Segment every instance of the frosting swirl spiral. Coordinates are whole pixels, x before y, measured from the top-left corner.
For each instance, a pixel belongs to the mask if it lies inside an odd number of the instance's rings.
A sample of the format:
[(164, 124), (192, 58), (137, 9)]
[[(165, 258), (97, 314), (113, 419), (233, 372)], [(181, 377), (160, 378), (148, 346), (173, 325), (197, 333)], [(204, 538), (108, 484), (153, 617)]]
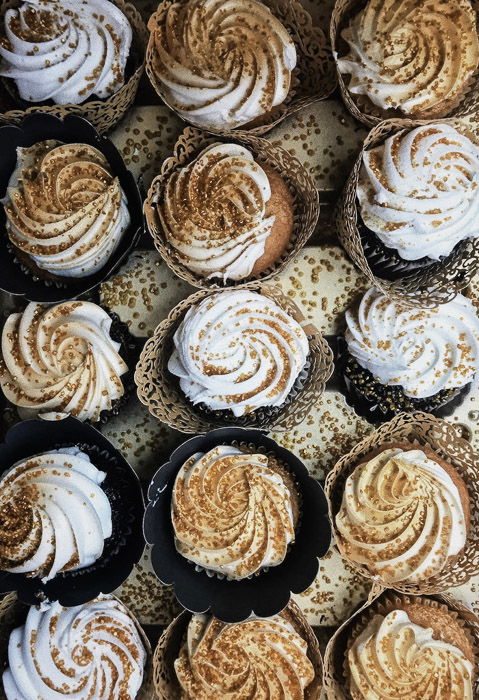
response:
[(240, 280), (249, 276), (255, 263), (264, 253), (265, 243), (275, 221), (275, 216), (266, 214), (266, 205), (271, 196), (270, 184), (266, 173), (254, 159), (252, 152), (234, 143), (222, 144), (217, 143), (206, 147), (194, 161), (185, 167), (173, 172), (165, 186), (162, 203), (158, 204), (158, 212), (168, 241), (177, 252), (181, 261), (191, 270), (207, 278), (221, 277), (225, 281), (229, 279)]
[(175, 347), (168, 364), (169, 371), (180, 378), (181, 389), (194, 404), (202, 403), (214, 410), (230, 409), (235, 416), (241, 416), (263, 406), (279, 406), (284, 403), (293, 385), (306, 363), (309, 347), (307, 336), (299, 323), (285, 312), (272, 300), (264, 295), (246, 290), (233, 290), (210, 295), (188, 310), (173, 338)]
[(0, 44), (0, 75), (14, 79), (21, 98), (29, 102), (41, 102), (52, 99), (56, 104), (80, 104), (93, 95), (102, 98), (107, 98), (119, 90), (125, 82), (125, 68), (132, 40), (132, 29), (126, 16), (109, 0), (91, 0), (80, 2), (76, 0), (28, 0), (16, 8), (7, 10), (4, 17), (5, 37)]
[(399, 448), (391, 448), (383, 451), (372, 459), (357, 466), (346, 482), (341, 508), (336, 517), (336, 524), (343, 550), (350, 559), (367, 566), (369, 570), (388, 583), (403, 581), (416, 582), (432, 577), (442, 570), (450, 557), (458, 554), (465, 547), (467, 531), (466, 519), (459, 491), (448, 471), (418, 448), (404, 451)]
[(0, 480), (0, 568), (10, 572), (42, 577), (42, 581), (48, 581), (60, 572), (88, 567), (102, 556), (105, 540), (112, 535), (112, 520), (110, 503), (101, 486), (106, 474), (98, 470), (91, 462), (88, 456), (77, 448), (64, 448), (59, 450), (33, 456), (14, 465)]
[(5, 202), (7, 218), (7, 233), (12, 243), (31, 258), (38, 267), (58, 276), (83, 277), (93, 274), (102, 268), (116, 248), (130, 223), (127, 199), (117, 178), (112, 175), (108, 162), (100, 151), (86, 144), (60, 144), (54, 141), (46, 141), (29, 148), (17, 148), (17, 166), (10, 181)]
[(351, 76), (348, 88), (353, 94), (366, 95), (373, 104), (385, 110), (396, 109), (417, 118), (444, 116), (459, 102), (466, 85), (479, 65), (479, 46), (475, 13), (469, 0), (369, 0), (365, 8), (358, 13), (340, 34), (349, 46), (349, 53), (337, 61), (339, 72)]
[(409, 132), (402, 131), (388, 138), (385, 143), (364, 153), (357, 191), (363, 221), (388, 247), (396, 249), (403, 259), (412, 260), (428, 257), (435, 260), (448, 255), (459, 242), (479, 235), (477, 220), (479, 213), (479, 147), (449, 124), (435, 124), (416, 128)]
[(307, 655), (308, 645), (287, 617), (287, 611), (266, 619), (254, 617), (236, 624), (227, 624), (205, 615), (194, 615), (189, 624), (187, 638), (175, 663), (175, 669), (182, 691), (181, 700), (222, 700), (233, 697), (242, 700), (293, 698), (299, 700), (305, 698), (305, 690), (314, 678), (314, 668)]
[(293, 502), (292, 483), (288, 484), (278, 470), (269, 466), (267, 455), (245, 453), (235, 447), (220, 445), (205, 453), (196, 453), (187, 460), (178, 473), (174, 485), (171, 508), (176, 547), (183, 556), (196, 564), (234, 579), (243, 579), (264, 568), (281, 564), (286, 555), (288, 547), (295, 539), (295, 506)]
[(284, 102), (290, 88), (291, 72), (296, 67), (296, 49), (286, 29), (264, 4), (256, 0), (189, 0), (172, 3), (162, 15), (154, 14), (149, 24), (151, 35), (149, 48), (155, 77), (161, 82), (166, 100), (182, 117), (201, 127), (232, 128), (245, 124)]
[(385, 700), (391, 698), (409, 698), (413, 700), (473, 700), (473, 665), (459, 648), (440, 639), (433, 638), (432, 630), (412, 623), (406, 611), (395, 610), (384, 616), (377, 614), (354, 642), (348, 652), (348, 661), (351, 678), (351, 694), (355, 700)]
[(98, 421), (101, 411), (110, 409), (113, 402), (125, 393), (120, 377), (129, 369), (118, 352), (120, 345), (110, 337), (111, 319), (105, 311), (91, 302), (74, 301), (47, 307), (31, 302), (22, 313), (11, 314), (5, 323), (2, 334), (2, 360), (0, 366), (0, 384), (7, 399), (20, 408), (27, 417), (54, 412), (65, 412), (84, 420)]
[(117, 600), (109, 596), (102, 596), (85, 604), (65, 609), (57, 602), (29, 608), (25, 624), (11, 632), (8, 647), (8, 658), (9, 666), (2, 676), (7, 700), (55, 700), (64, 696), (84, 700), (134, 700), (142, 684), (146, 659), (146, 652), (135, 623), (125, 607)]
[(442, 390), (462, 388), (472, 381), (479, 368), (479, 320), (474, 307), (468, 299), (459, 294), (451, 301), (431, 309), (415, 309), (404, 306), (371, 288), (363, 297), (358, 309), (346, 311), (347, 328), (345, 336), (350, 354), (381, 383), (387, 385), (400, 385), (406, 396), (418, 398), (430, 397)]

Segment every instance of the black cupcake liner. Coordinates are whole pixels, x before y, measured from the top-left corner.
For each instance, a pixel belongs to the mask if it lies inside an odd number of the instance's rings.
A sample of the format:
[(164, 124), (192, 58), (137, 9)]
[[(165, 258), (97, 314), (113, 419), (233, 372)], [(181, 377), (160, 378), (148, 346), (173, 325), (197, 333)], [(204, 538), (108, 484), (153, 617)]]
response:
[(56, 421), (31, 420), (20, 422), (8, 431), (4, 441), (0, 446), (0, 462), (3, 471), (9, 469), (14, 463), (37, 454), (64, 447), (76, 446), (87, 454), (96, 467), (107, 474), (102, 486), (109, 499), (112, 509), (113, 533), (105, 542), (102, 556), (90, 566), (79, 570), (60, 573), (45, 584), (37, 577), (29, 577), (23, 574), (0, 571), (0, 593), (15, 591), (22, 602), (31, 605), (38, 604), (45, 600), (56, 601), (67, 607), (78, 605), (93, 599), (101, 593), (109, 594), (124, 582), (144, 551), (144, 542), (142, 530), (144, 503), (140, 482), (135, 472), (117, 449), (93, 427), (71, 417)]
[[(174, 451), (169, 461), (160, 468), (152, 479), (148, 491), (148, 501), (144, 521), (145, 540), (152, 545), (152, 565), (155, 573), (162, 583), (174, 586), (175, 595), (182, 606), (194, 613), (208, 612), (224, 622), (239, 622), (254, 614), (263, 618), (276, 614), (286, 607), (292, 593), (301, 593), (315, 580), (319, 566), (318, 557), (324, 556), (329, 548), (331, 536), (326, 497), (318, 481), (311, 477), (303, 464), (294, 454), (282, 447), (258, 430), (225, 427), (189, 439)], [(260, 575), (238, 581), (209, 575), (205, 570), (200, 571), (176, 550), (171, 515), (171, 499), (175, 478), (184, 462), (197, 451), (206, 452), (219, 444), (229, 444), (233, 442), (257, 445), (259, 449), (273, 453), (293, 475), (301, 501), (301, 512), (295, 540), (281, 564), (262, 571)]]
[(6, 232), (6, 217), (4, 207), (0, 206), (0, 257), (2, 264), (2, 273), (0, 277), (0, 289), (10, 294), (22, 297), (29, 301), (56, 303), (69, 300), (93, 290), (112, 275), (125, 260), (138, 241), (144, 230), (141, 196), (135, 179), (126, 166), (119, 152), (109, 139), (99, 134), (95, 128), (85, 119), (76, 115), (68, 115), (62, 119), (49, 114), (35, 113), (26, 117), (19, 126), (8, 125), (0, 127), (0, 150), (2, 157), (0, 164), (0, 198), (5, 196), (8, 182), (16, 166), (17, 158), (16, 151), (17, 147), (28, 147), (45, 140), (52, 139), (67, 143), (84, 143), (95, 147), (104, 155), (111, 167), (112, 171), (118, 178), (128, 200), (128, 207), (131, 219), (130, 225), (123, 235), (116, 249), (102, 268), (94, 274), (83, 278), (70, 278), (63, 280), (49, 279), (35, 275), (34, 271), (23, 261), (10, 241)]

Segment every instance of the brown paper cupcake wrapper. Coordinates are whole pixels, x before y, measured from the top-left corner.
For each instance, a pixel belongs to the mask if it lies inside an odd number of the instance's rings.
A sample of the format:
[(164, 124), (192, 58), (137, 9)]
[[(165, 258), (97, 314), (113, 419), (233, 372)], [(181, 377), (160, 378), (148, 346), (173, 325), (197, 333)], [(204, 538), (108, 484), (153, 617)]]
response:
[[(341, 554), (348, 562), (355, 572), (379, 584), (403, 593), (415, 595), (440, 593), (451, 587), (462, 585), (479, 573), (479, 455), (475, 454), (470, 443), (459, 436), (457, 428), (451, 423), (423, 412), (401, 413), (392, 420), (384, 424), (360, 442), (347, 454), (340, 459), (327, 477), (325, 487), (331, 523), (336, 543)], [(378, 575), (373, 575), (366, 567), (355, 562), (346, 555), (335, 525), (335, 518), (341, 506), (342, 497), (346, 480), (365, 456), (387, 443), (408, 442), (415, 445), (428, 447), (453, 466), (467, 485), (470, 503), (470, 528), (464, 549), (457, 557), (451, 558), (445, 568), (439, 573), (427, 580), (420, 583), (399, 583), (392, 584), (382, 581)]]
[[(373, 127), (385, 119), (394, 119), (411, 121), (415, 125), (419, 125), (422, 119), (439, 119), (464, 117), (473, 113), (479, 108), (479, 68), (466, 83), (461, 98), (451, 105), (447, 112), (439, 112), (435, 114), (431, 111), (422, 113), (420, 117), (414, 118), (404, 114), (399, 110), (382, 110), (364, 95), (353, 95), (348, 88), (350, 76), (341, 74), (336, 66), (337, 77), (340, 93), (345, 104), (353, 116), (368, 127)], [(330, 29), (330, 37), (333, 55), (343, 57), (348, 51), (348, 45), (341, 37), (341, 32), (366, 4), (368, 0), (336, 0), (332, 15)], [(478, 11), (478, 3), (472, 3), (477, 15)]]
[[(38, 113), (47, 113), (62, 118), (68, 114), (76, 114), (88, 120), (101, 133), (111, 130), (122, 118), (133, 103), (145, 65), (145, 55), (148, 38), (148, 32), (139, 12), (134, 5), (124, 0), (111, 0), (125, 15), (129, 21), (133, 31), (133, 38), (128, 65), (132, 66), (131, 73), (122, 87), (110, 97), (100, 100), (88, 100), (79, 105), (70, 104), (58, 105), (41, 104), (28, 106), (19, 96), (13, 79), (2, 78), (2, 82), (17, 103), (21, 104), (22, 108), (9, 110), (0, 115), (0, 124), (20, 124), (27, 114)], [(21, 0), (4, 0), (0, 12), (0, 25), (3, 26), (3, 18), (6, 11), (21, 5)]]
[[(358, 226), (358, 217), (359, 213), (356, 193), (364, 152), (382, 143), (391, 135), (403, 129), (412, 129), (420, 123), (409, 120), (385, 120), (373, 128), (364, 141), (363, 147), (352, 169), (339, 200), (336, 212), (336, 226), (341, 243), (356, 265), (367, 277), (373, 286), (389, 297), (409, 306), (432, 307), (452, 300), (460, 290), (469, 285), (479, 268), (479, 238), (462, 241), (444, 261), (421, 269), (399, 280), (389, 281), (376, 276), (371, 269), (365, 254)], [(449, 123), (479, 146), (478, 138), (459, 122), (453, 121)], [(423, 124), (437, 123), (437, 119), (419, 122)]]
[[(20, 602), (15, 594), (11, 593), (4, 597), (0, 604), (0, 700), (6, 700), (6, 695), (4, 691), (1, 677), (8, 664), (8, 642), (11, 632), (16, 628), (24, 624), (28, 610), (28, 606)], [(151, 646), (145, 633), (138, 621), (130, 611), (128, 611), (138, 630), (145, 649), (147, 654), (147, 659), (144, 671), (143, 683), (137, 696), (137, 700), (154, 700), (155, 696), (153, 677), (153, 663)]]
[[(170, 313), (168, 317), (157, 326), (153, 335), (145, 344), (135, 371), (135, 379), (139, 400), (147, 406), (150, 413), (164, 423), (184, 433), (202, 433), (218, 427), (220, 423), (208, 416), (208, 411), (201, 412), (186, 398), (175, 379), (169, 372), (167, 367), (172, 348), (172, 337), (188, 309), (198, 303), (209, 294), (204, 291), (199, 291), (179, 303)], [(284, 402), (282, 410), (269, 416), (265, 414), (264, 425), (258, 426), (256, 420), (252, 419), (252, 424), (247, 426), (247, 419), (241, 423), (243, 427), (254, 427), (267, 430), (288, 431), (304, 420), (308, 414), (312, 405), (319, 399), (333, 370), (332, 353), (326, 341), (312, 324), (305, 321), (304, 317), (292, 300), (285, 296), (278, 286), (257, 283), (250, 288), (272, 299), (302, 326), (309, 340), (308, 373), (294, 391), (293, 400)]]
[(477, 615), (464, 605), (449, 595), (437, 595), (419, 599), (415, 598), (409, 599), (404, 596), (395, 594), (391, 591), (375, 587), (372, 591), (366, 603), (345, 622), (339, 628), (332, 637), (327, 645), (324, 657), (324, 692), (327, 700), (351, 700), (351, 695), (348, 690), (348, 684), (345, 666), (346, 653), (351, 640), (355, 638), (374, 613), (378, 612), (384, 614), (394, 609), (401, 608), (409, 601), (415, 603), (419, 602), (434, 609), (441, 609), (448, 612), (460, 625), (471, 642), (475, 658), (475, 677), (474, 686), (475, 696), (479, 691), (479, 662), (478, 658), (479, 640), (479, 619)]
[[(245, 125), (233, 130), (233, 134), (263, 135), (285, 119), (317, 101), (327, 98), (337, 86), (333, 59), (328, 39), (320, 28), (313, 26), (312, 19), (299, 0), (262, 0), (287, 29), (295, 44), (297, 52), (297, 65), (292, 74), (292, 83), (289, 95), (282, 105), (273, 109), (272, 114), (261, 118), (260, 124), (249, 128)], [(151, 82), (157, 93), (169, 107), (168, 102), (162, 83), (156, 76), (154, 43), (151, 35), (146, 56), (146, 71)], [(169, 7), (176, 0), (163, 0), (147, 23), (151, 34)], [(232, 130), (209, 128), (209, 132), (229, 134)]]
[(212, 136), (187, 126), (175, 144), (174, 155), (164, 161), (160, 174), (154, 179), (144, 205), (144, 210), (148, 227), (156, 248), (171, 270), (194, 287), (203, 289), (218, 290), (234, 287), (243, 288), (257, 281), (265, 281), (280, 273), (294, 256), (303, 248), (315, 229), (319, 214), (319, 195), (313, 180), (303, 165), (293, 156), (285, 150), (263, 139), (252, 136), (233, 137), (233, 141), (238, 141), (252, 152), (256, 160), (261, 164), (266, 164), (278, 172), (284, 178), (293, 197), (294, 222), (289, 244), (280, 259), (271, 267), (258, 276), (239, 281), (229, 280), (224, 284), (220, 278), (207, 279), (195, 273), (182, 263), (174, 248), (169, 243), (162, 227), (156, 204), (162, 198), (164, 189), (168, 179), (173, 172), (189, 163), (206, 147), (219, 141), (218, 137)]
[[(160, 638), (153, 657), (153, 665), (154, 683), (157, 695), (162, 700), (180, 700), (180, 687), (174, 669), (174, 662), (178, 656), (184, 635), (191, 617), (191, 613), (184, 611), (169, 625)], [(305, 691), (305, 700), (319, 700), (323, 683), (323, 664), (317, 638), (296, 603), (291, 600), (286, 609), (292, 617), (292, 622), (294, 627), (308, 644), (308, 657), (315, 668), (315, 678)]]

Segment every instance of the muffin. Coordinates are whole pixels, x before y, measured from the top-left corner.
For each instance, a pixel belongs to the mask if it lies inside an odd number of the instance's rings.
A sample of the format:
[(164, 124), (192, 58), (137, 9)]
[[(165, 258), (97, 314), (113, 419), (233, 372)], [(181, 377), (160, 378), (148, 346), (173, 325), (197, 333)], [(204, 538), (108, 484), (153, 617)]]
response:
[(455, 614), (443, 605), (433, 605), (429, 599), (420, 597), (412, 598), (398, 596), (385, 601), (382, 605), (374, 604), (354, 627), (351, 633), (345, 660), (345, 668), (348, 689), (353, 700), (384, 700), (401, 696), (429, 700), (448, 697), (452, 700), (473, 700), (474, 654), (471, 638)]
[(354, 96), (363, 112), (384, 117), (401, 115), (417, 119), (440, 118), (447, 116), (458, 105), (470, 85), (479, 63), (479, 46), (476, 14), (469, 0), (369, 0), (341, 32), (341, 36), (350, 51), (337, 59), (338, 72), (346, 77), (346, 90)]
[(69, 278), (83, 278), (94, 274), (101, 270), (115, 251), (131, 222), (127, 199), (118, 178), (114, 176), (105, 156), (93, 146), (80, 143), (64, 144), (58, 141), (50, 140), (40, 142), (30, 147), (17, 149), (17, 164), (9, 182), (4, 203), (6, 215), (6, 231), (17, 257), (38, 276), (57, 279), (67, 282)]
[(83, 421), (88, 420), (94, 422), (100, 420), (102, 412), (110, 411), (125, 392), (121, 377), (127, 372), (128, 368), (120, 353), (121, 344), (111, 338), (112, 320), (106, 312), (94, 303), (83, 301), (72, 301), (49, 307), (34, 303), (29, 303), (23, 312), (11, 314), (4, 325), (1, 343), (0, 384), (7, 399), (18, 408), (22, 417), (34, 417), (59, 412), (71, 414)]
[(162, 3), (149, 22), (150, 38), (147, 54), (147, 72), (155, 88), (168, 105), (187, 121), (205, 129), (230, 130), (276, 113), (290, 94), (291, 74), (297, 63), (296, 48), (284, 25), (271, 12), (267, 6), (257, 0), (241, 0), (235, 3), (225, 3), (221, 0), (187, 0), (183, 2)]
[(464, 549), (470, 526), (470, 501), (467, 486), (457, 470), (430, 448), (405, 442), (387, 444), (363, 457), (346, 480), (340, 509), (335, 518), (339, 549), (344, 556), (367, 569), (372, 576), (388, 586), (400, 583), (420, 583), (435, 576), (449, 566)]
[(43, 0), (39, 3), (31, 1), (21, 3), (18, 8), (7, 9), (4, 16), (4, 36), (0, 46), (0, 75), (15, 81), (20, 98), (29, 103), (53, 102), (58, 105), (79, 105), (94, 97), (102, 99), (112, 96), (125, 84), (125, 72), (132, 41), (132, 29), (128, 19), (116, 5), (106, 0), (89, 0), (83, 3), (76, 0)]
[(171, 501), (171, 515), (177, 551), (190, 561), (210, 572), (214, 572), (235, 580), (241, 580), (270, 567), (279, 565), (284, 561), (289, 547), (294, 542), (299, 510), (299, 499), (292, 475), (270, 454), (255, 454), (234, 446), (219, 445), (205, 453), (194, 453), (183, 465), (176, 476)]
[(98, 698), (107, 697), (113, 700), (135, 700), (143, 683), (147, 654), (140, 630), (128, 611), (118, 600), (110, 596), (101, 596), (85, 604), (69, 608), (63, 607), (57, 603), (45, 603), (38, 607), (30, 607), (24, 624), (11, 632), (8, 645), (8, 665), (3, 674), (3, 687), (7, 700), (32, 700), (64, 697)]
[(211, 294), (189, 308), (173, 337), (174, 348), (168, 363), (168, 371), (178, 378), (182, 392), (194, 406), (239, 417), (263, 408), (277, 409), (284, 405), (296, 382), (306, 366), (309, 350), (308, 338), (300, 324), (269, 297), (249, 290), (236, 290)]
[(102, 486), (106, 473), (99, 470), (90, 460), (89, 456), (76, 447), (66, 447), (35, 455), (16, 463), (0, 478), (0, 569), (7, 572), (23, 574), (29, 577), (39, 577), (45, 583), (60, 573), (85, 568), (97, 561), (103, 555), (104, 541), (112, 535), (112, 509), (108, 498)]
[(146, 204), (145, 212), (152, 208), (156, 212), (167, 242), (179, 262), (201, 278), (239, 281), (257, 277), (275, 265), (284, 255), (291, 240), (294, 216), (292, 195), (283, 177), (269, 165), (257, 162), (249, 149), (234, 143), (216, 143), (206, 147), (192, 162), (170, 173), (157, 200)]
[(451, 301), (431, 309), (416, 309), (391, 299), (371, 288), (362, 298), (359, 305), (346, 311), (345, 349), (340, 362), (340, 371), (344, 378), (346, 398), (360, 414), (373, 421), (387, 420), (402, 411), (420, 410), (437, 415), (445, 415), (461, 402), (470, 388), (479, 367), (479, 320), (472, 302), (460, 294)]
[(357, 187), (359, 218), (358, 226), (365, 256), (373, 273), (382, 278), (392, 281), (428, 268), (434, 263), (442, 262), (455, 251), (462, 242), (479, 236), (477, 220), (479, 213), (479, 148), (474, 142), (451, 125), (438, 123), (420, 126), (409, 131), (403, 130), (388, 137), (385, 142), (364, 152)]

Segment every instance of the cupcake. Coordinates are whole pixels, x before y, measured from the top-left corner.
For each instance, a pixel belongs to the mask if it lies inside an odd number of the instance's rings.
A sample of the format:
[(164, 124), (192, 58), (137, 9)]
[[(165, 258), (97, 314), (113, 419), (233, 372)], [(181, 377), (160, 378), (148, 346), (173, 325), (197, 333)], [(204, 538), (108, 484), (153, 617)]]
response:
[(339, 550), (346, 558), (367, 569), (371, 576), (387, 586), (411, 583), (419, 584), (439, 574), (453, 563), (464, 549), (470, 526), (470, 500), (466, 483), (455, 467), (430, 448), (405, 442), (386, 444), (364, 456), (346, 479), (340, 509), (335, 518)]
[(208, 280), (218, 278), (224, 283), (255, 278), (272, 269), (285, 256), (287, 249), (291, 248), (294, 219), (293, 196), (283, 177), (270, 165), (256, 160), (252, 152), (242, 145), (231, 143), (215, 143), (205, 147), (196, 158), (183, 166), (171, 171), (162, 184), (160, 193), (154, 188), (144, 208), (151, 228), (155, 230), (157, 220), (171, 253), (179, 263), (200, 278)]
[(479, 320), (472, 302), (461, 295), (435, 308), (422, 309), (412, 308), (390, 298), (371, 288), (362, 298), (358, 306), (346, 312), (345, 350), (340, 361), (340, 370), (344, 378), (346, 398), (360, 414), (374, 422), (388, 419), (401, 411), (420, 410), (437, 415), (447, 415), (467, 394), (479, 368)]
[(25, 700), (50, 699), (63, 697), (92, 698), (110, 698), (114, 700), (133, 700), (138, 697), (144, 680), (148, 654), (144, 636), (134, 619), (120, 601), (110, 596), (101, 596), (85, 604), (69, 608), (63, 607), (57, 603), (45, 603), (39, 607), (30, 607), (23, 624), (11, 631), (8, 643), (8, 665), (2, 676), (3, 688), (7, 700)]
[(187, 121), (204, 129), (227, 130), (276, 117), (290, 94), (292, 72), (297, 62), (296, 48), (286, 28), (264, 3), (257, 0), (244, 0), (226, 4), (221, 0), (187, 0), (183, 2), (162, 3), (149, 22), (150, 38), (147, 54), (147, 72), (156, 90), (169, 106)]
[(479, 148), (474, 142), (451, 125), (438, 123), (421, 126), (409, 131), (403, 130), (391, 135), (382, 143), (363, 152), (361, 168), (357, 185), (357, 196), (359, 208), (359, 231), (365, 256), (373, 273), (381, 278), (392, 281), (441, 263), (458, 250), (463, 242), (479, 235), (477, 220), (479, 213)]
[[(338, 46), (337, 69), (344, 78), (343, 89), (349, 99), (348, 92), (353, 97), (355, 108), (361, 114), (383, 117), (405, 116), (417, 119), (440, 118), (448, 116), (459, 104), (470, 87), (479, 63), (479, 45), (476, 14), (470, 0), (387, 0), (370, 0), (353, 15), (342, 29), (341, 38), (348, 49), (347, 53)], [(341, 15), (338, 22), (341, 28)]]
[(99, 421), (102, 413), (109, 412), (126, 392), (121, 378), (129, 369), (120, 353), (121, 343), (112, 339), (112, 320), (106, 312), (94, 303), (83, 301), (73, 301), (49, 307), (34, 303), (29, 303), (23, 312), (10, 314), (3, 328), (1, 344), (0, 384), (7, 399), (17, 407), (22, 417), (33, 417), (55, 413), (66, 413), (91, 422)]

